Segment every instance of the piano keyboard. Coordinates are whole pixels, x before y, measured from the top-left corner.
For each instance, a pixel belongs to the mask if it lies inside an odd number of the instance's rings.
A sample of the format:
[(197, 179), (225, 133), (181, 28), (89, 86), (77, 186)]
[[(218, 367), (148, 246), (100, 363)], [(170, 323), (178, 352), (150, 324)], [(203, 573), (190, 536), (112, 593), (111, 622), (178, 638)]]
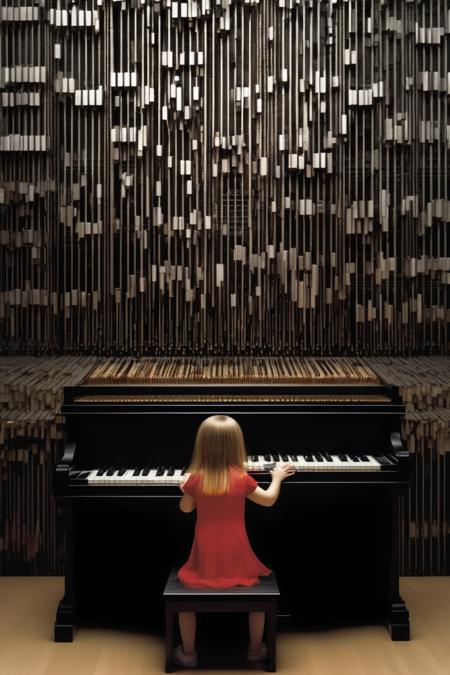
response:
[[(275, 467), (277, 463), (289, 463), (298, 472), (337, 471), (356, 472), (379, 471), (383, 468), (394, 467), (396, 458), (384, 456), (376, 457), (364, 454), (346, 453), (330, 454), (326, 452), (315, 452), (306, 454), (278, 454), (250, 455), (245, 465), (246, 470), (251, 473), (266, 472)], [(71, 471), (69, 475), (70, 481), (80, 482), (96, 485), (178, 485), (186, 479), (186, 469), (160, 466), (155, 468), (145, 467), (138, 467), (130, 469), (122, 467), (105, 467), (89, 470)]]

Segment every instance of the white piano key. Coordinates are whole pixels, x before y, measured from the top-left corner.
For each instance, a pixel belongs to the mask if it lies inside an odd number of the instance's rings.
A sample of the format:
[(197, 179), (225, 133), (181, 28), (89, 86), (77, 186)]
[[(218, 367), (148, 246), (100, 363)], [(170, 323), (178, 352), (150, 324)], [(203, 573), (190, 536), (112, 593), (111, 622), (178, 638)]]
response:
[(123, 482), (121, 479), (120, 484), (133, 485), (137, 485), (141, 483), (142, 476), (135, 476), (134, 473), (135, 469), (130, 469), (132, 470), (127, 470), (123, 476)]
[(368, 461), (361, 462), (363, 463), (363, 464), (366, 468), (366, 470), (380, 470), (381, 466), (377, 460), (373, 457), (369, 455), (366, 455), (368, 459)]
[(346, 466), (347, 462), (342, 462), (337, 455), (331, 455), (333, 462), (333, 464), (334, 470), (341, 471), (342, 471), (346, 470)]
[(92, 483), (98, 482), (97, 479), (97, 471), (99, 470), (92, 470), (87, 477), (86, 480), (88, 483)]
[(176, 469), (173, 478), (175, 483), (176, 481), (178, 485), (180, 483), (185, 479), (183, 478), (184, 474), (181, 469)]

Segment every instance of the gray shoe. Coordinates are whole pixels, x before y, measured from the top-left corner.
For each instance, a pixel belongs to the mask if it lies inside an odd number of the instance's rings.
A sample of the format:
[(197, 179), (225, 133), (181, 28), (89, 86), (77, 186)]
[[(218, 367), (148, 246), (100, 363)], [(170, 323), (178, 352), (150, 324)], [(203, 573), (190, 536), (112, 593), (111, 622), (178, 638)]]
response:
[(266, 643), (261, 643), (259, 650), (253, 650), (249, 648), (247, 652), (247, 660), (251, 662), (256, 662), (264, 660), (267, 658), (267, 647)]
[(177, 665), (181, 665), (187, 668), (196, 668), (198, 665), (197, 653), (189, 655), (185, 654), (182, 648), (181, 643), (173, 652), (173, 659)]

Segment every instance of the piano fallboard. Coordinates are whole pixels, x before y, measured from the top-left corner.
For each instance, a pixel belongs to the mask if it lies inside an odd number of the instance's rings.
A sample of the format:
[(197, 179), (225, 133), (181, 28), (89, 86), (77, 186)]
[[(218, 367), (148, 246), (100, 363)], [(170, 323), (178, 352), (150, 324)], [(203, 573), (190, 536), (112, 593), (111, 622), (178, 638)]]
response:
[[(133, 500), (146, 499), (160, 499), (165, 498), (178, 499), (182, 496), (180, 490), (174, 486), (161, 486), (157, 487), (151, 486), (110, 486), (94, 487), (87, 485), (70, 485), (67, 491), (59, 498), (61, 502), (92, 500), (96, 501), (101, 500), (129, 499)], [(391, 485), (408, 487), (408, 480), (399, 479), (397, 472), (383, 473), (382, 477), (378, 479), (374, 478), (373, 473), (368, 473), (356, 476), (348, 475), (344, 477), (338, 476), (315, 476), (307, 475), (300, 481), (287, 480), (283, 482), (283, 489), (294, 491), (298, 489), (307, 487), (311, 489), (319, 486), (329, 486), (340, 487), (344, 492), (350, 485), (358, 486), (365, 485), (372, 489), (378, 486), (383, 487)], [(270, 484), (270, 478), (264, 480), (255, 476), (254, 477), (263, 488)]]

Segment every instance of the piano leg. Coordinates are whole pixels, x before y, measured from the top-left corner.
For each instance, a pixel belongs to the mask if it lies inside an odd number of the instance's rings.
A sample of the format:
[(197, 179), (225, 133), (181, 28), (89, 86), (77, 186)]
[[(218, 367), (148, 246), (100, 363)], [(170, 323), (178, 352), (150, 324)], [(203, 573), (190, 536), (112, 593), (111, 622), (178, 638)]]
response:
[(76, 625), (76, 617), (74, 595), (75, 578), (74, 569), (74, 515), (72, 506), (63, 506), (64, 535), (65, 573), (65, 594), (58, 606), (54, 628), (54, 642), (72, 642)]
[(409, 612), (402, 598), (398, 596), (397, 601), (392, 603), (389, 622), (388, 624), (392, 641), (410, 641), (410, 633)]
[(66, 596), (64, 596), (58, 606), (54, 628), (54, 642), (72, 642), (75, 628), (75, 613), (73, 604), (67, 601)]
[(388, 602), (388, 607), (387, 626), (393, 641), (410, 641), (410, 629), (409, 612), (404, 602), (399, 593), (399, 530), (400, 508), (400, 500), (403, 495), (399, 490), (393, 489), (391, 495), (391, 550), (390, 573), (390, 590)]

